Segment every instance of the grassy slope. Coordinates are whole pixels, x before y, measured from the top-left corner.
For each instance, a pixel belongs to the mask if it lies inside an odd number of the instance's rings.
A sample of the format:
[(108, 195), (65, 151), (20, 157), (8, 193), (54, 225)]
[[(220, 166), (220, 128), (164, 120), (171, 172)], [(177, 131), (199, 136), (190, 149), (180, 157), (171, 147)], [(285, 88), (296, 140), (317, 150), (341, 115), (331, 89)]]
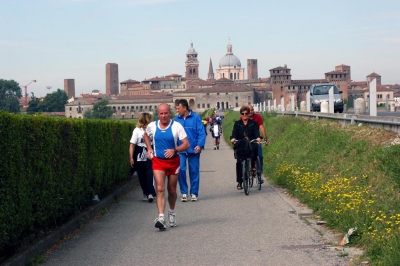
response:
[[(351, 243), (366, 247), (366, 257), (375, 264), (394, 265), (400, 260), (400, 215), (399, 178), (400, 166), (399, 161), (400, 145), (390, 146), (390, 142), (397, 137), (395, 133), (387, 131), (355, 126), (342, 127), (337, 122), (326, 120), (312, 120), (299, 118), (270, 115), (264, 115), (265, 126), (270, 143), (269, 147), (264, 150), (264, 173), (271, 183), (289, 188), (293, 194), (312, 208), (328, 222), (328, 226), (346, 232), (351, 227), (358, 226), (358, 231)], [(240, 115), (236, 112), (232, 112), (226, 115), (223, 126), (225, 139), (229, 138), (232, 129), (233, 123)]]

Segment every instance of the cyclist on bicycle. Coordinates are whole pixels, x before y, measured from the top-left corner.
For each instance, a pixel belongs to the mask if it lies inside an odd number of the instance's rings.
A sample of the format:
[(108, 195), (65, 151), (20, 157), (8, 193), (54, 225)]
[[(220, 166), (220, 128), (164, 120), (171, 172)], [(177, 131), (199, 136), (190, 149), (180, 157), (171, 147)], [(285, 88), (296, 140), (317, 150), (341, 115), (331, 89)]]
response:
[[(259, 128), (258, 124), (254, 121), (249, 119), (250, 110), (248, 106), (242, 106), (240, 109), (241, 119), (235, 122), (232, 132), (231, 139), (232, 144), (237, 140), (239, 141), (245, 138), (249, 140), (257, 139), (257, 143), (251, 143), (252, 151), (251, 158), (252, 156), (252, 169), (255, 165), (255, 161), (257, 157), (258, 153), (258, 144), (260, 141), (260, 135)], [(243, 181), (241, 167), (241, 158), (238, 157), (237, 160), (236, 165), (237, 189), (242, 189), (242, 183)]]

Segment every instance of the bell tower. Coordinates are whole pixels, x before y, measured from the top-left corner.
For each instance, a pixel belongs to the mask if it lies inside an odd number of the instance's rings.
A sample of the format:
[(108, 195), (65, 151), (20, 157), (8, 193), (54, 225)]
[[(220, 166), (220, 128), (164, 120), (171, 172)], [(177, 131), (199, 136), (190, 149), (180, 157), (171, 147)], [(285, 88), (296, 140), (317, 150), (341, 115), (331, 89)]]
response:
[(197, 54), (198, 55), (193, 46), (193, 44), (191, 41), (191, 46), (188, 51), (186, 55), (186, 59), (185, 64), (186, 68), (185, 79), (186, 77), (187, 88), (198, 88), (199, 86), (199, 71), (198, 73), (199, 67), (199, 62), (197, 58)]

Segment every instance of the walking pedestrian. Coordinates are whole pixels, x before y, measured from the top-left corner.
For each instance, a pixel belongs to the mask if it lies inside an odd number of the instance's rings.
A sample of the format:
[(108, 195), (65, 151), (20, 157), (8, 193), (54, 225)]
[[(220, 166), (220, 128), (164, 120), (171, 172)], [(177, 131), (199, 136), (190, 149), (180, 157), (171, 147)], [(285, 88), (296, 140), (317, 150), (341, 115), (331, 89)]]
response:
[(176, 108), (178, 115), (175, 119), (175, 121), (181, 124), (184, 128), (187, 134), (190, 146), (188, 150), (179, 153), (180, 159), (180, 170), (179, 179), (180, 191), (182, 194), (181, 202), (187, 202), (188, 189), (187, 178), (186, 176), (187, 164), (189, 167), (190, 189), (191, 201), (197, 201), (198, 197), (200, 178), (200, 154), (202, 149), (204, 148), (206, 137), (203, 124), (200, 116), (191, 110), (189, 108), (187, 100), (182, 99), (177, 102)]
[[(177, 198), (177, 191), (176, 193), (178, 179), (180, 160), (177, 152), (182, 152), (190, 147), (187, 135), (182, 125), (171, 119), (171, 114), (170, 107), (166, 104), (161, 104), (158, 108), (158, 114), (159, 120), (150, 123), (146, 128), (144, 136), (145, 141), (148, 152), (147, 154), (148, 158), (152, 160), (152, 166), (156, 187), (156, 203), (159, 215), (155, 220), (155, 227), (165, 231), (166, 227), (164, 212), (166, 203), (165, 198), (165, 179), (168, 177), (167, 185), (169, 209), (168, 214), (168, 224), (171, 228), (176, 226), (176, 217), (175, 206)], [(154, 150), (151, 145), (151, 136), (153, 138)], [(180, 143), (178, 146), (178, 139)]]
[(131, 167), (135, 169), (137, 173), (140, 185), (142, 189), (143, 193), (143, 201), (153, 202), (154, 198), (156, 195), (153, 183), (153, 177), (152, 164), (151, 160), (147, 160), (147, 149), (146, 144), (144, 140), (144, 133), (147, 126), (151, 121), (152, 116), (148, 113), (140, 113), (136, 127), (133, 131), (132, 136), (130, 142), (129, 150), (130, 162)]
[(220, 137), (222, 133), (222, 128), (220, 124), (219, 125), (215, 119), (213, 122), (213, 125), (211, 125), (210, 130), (211, 134), (213, 138), (214, 146), (214, 150), (218, 149), (219, 151), (219, 147)]

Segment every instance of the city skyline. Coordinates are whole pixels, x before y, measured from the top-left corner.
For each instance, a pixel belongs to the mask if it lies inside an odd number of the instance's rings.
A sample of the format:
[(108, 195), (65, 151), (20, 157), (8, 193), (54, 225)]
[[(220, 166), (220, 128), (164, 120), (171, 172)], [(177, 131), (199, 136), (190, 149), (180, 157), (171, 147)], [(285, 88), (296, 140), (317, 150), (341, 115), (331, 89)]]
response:
[[(6, 27), (0, 27), (0, 79), (15, 79), (22, 86), (33, 80), (38, 81), (29, 85), (28, 92), (40, 97), (59, 88), (64, 89), (64, 79), (75, 79), (76, 96), (96, 89), (105, 94), (106, 82), (106, 63), (118, 63), (119, 81), (134, 79), (140, 81), (154, 77), (175, 74), (185, 75), (185, 60), (191, 41), (198, 54), (200, 78), (207, 79), (210, 57), (216, 71), (219, 61), (226, 53), (226, 48), (229, 38), (233, 48), (233, 54), (239, 58), (247, 74), (246, 59), (258, 59), (258, 77), (269, 77), (269, 69), (285, 65), (292, 70), (292, 79), (307, 79), (324, 78), (324, 73), (334, 70), (335, 66), (342, 64), (351, 66), (352, 80), (365, 81), (368, 74), (375, 72), (382, 76), (382, 84), (400, 84), (400, 2), (388, 1), (383, 5), (377, 1), (308, 1), (304, 3), (297, 1), (249, 1), (245, 3), (237, 0), (227, 1), (149, 0), (138, 1), (132, 0), (99, 1), (89, 0), (39, 0), (34, 2), (25, 0), (10, 1), (0, 0), (0, 23)], [(51, 86), (51, 91), (45, 88)]]

